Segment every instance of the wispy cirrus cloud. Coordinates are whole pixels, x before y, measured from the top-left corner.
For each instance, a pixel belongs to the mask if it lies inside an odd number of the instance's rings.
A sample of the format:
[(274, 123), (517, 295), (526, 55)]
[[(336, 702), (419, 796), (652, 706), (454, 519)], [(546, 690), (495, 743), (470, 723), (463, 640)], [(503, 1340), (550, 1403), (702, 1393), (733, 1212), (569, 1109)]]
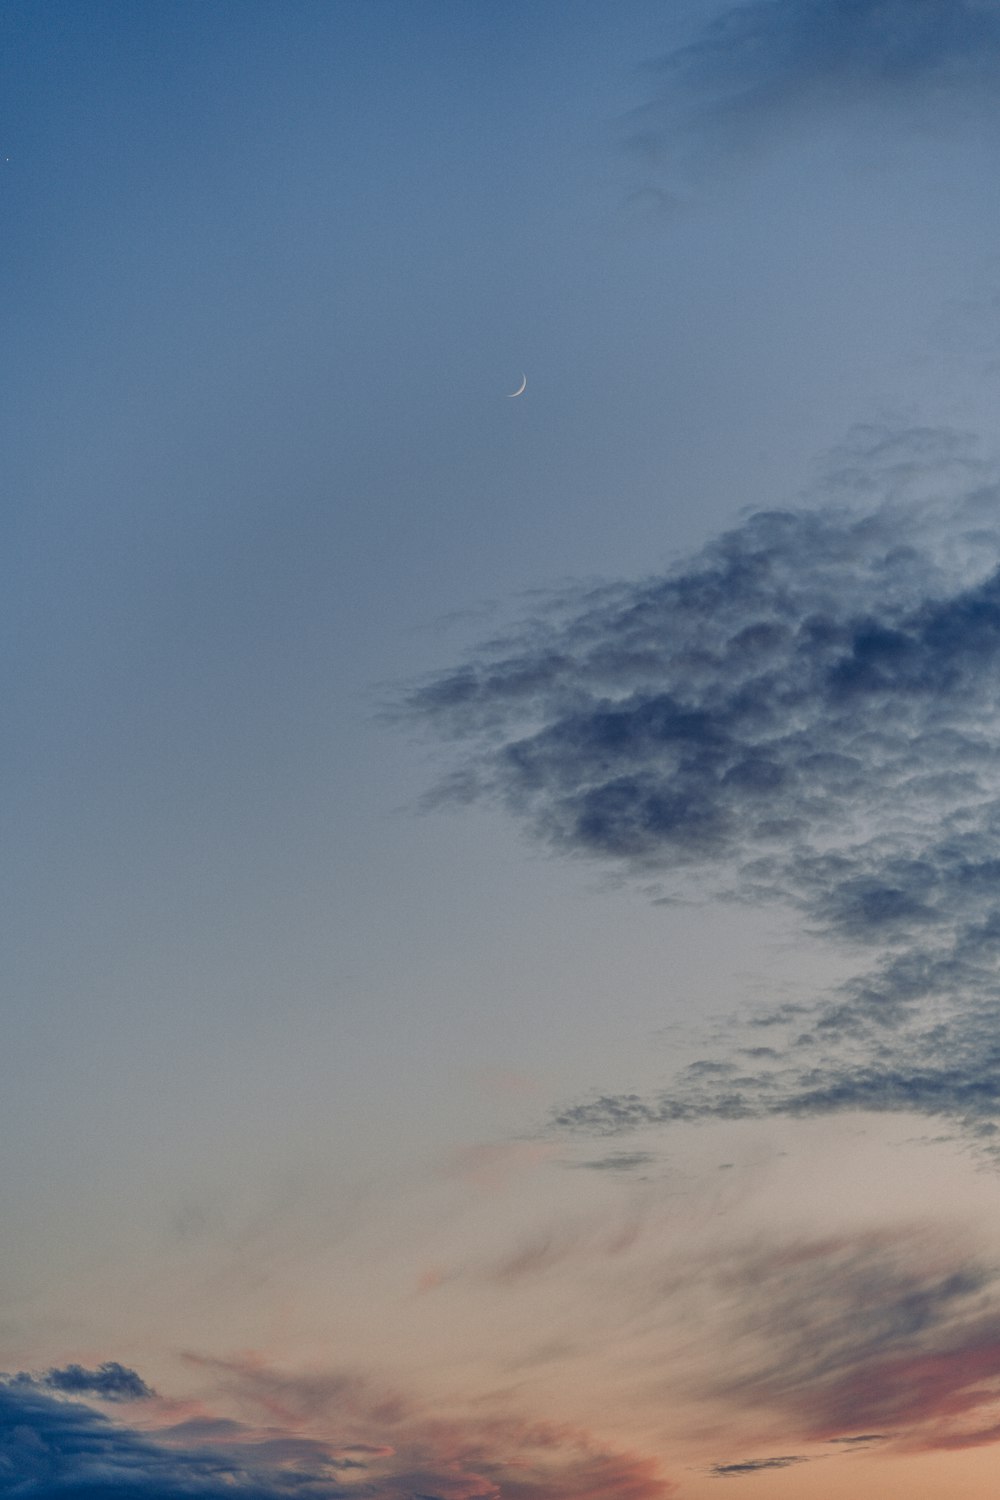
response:
[[(662, 1222), (617, 1263), (594, 1260), (595, 1245), (574, 1247), (580, 1264), (599, 1273), (593, 1285), (628, 1359), (635, 1403), (676, 1401), (681, 1429), (692, 1411), (695, 1428), (707, 1421), (730, 1442), (730, 1453), (715, 1459), (717, 1477), (737, 1477), (783, 1461), (829, 1459), (877, 1445), (896, 1451), (953, 1450), (997, 1441), (996, 1407), (1000, 1397), (1000, 1264), (953, 1224), (946, 1231), (923, 1222), (814, 1235), (771, 1232), (719, 1242), (716, 1233), (690, 1252), (672, 1244)], [(517, 1263), (478, 1271), (512, 1299), (532, 1291), (542, 1277), (565, 1274), (568, 1245), (543, 1242)], [(486, 1430), (480, 1421), (439, 1429), (415, 1408), (402, 1413), (392, 1441), (409, 1432), (416, 1443), (434, 1446), (443, 1430), (447, 1447), (456, 1437), (482, 1444)], [(502, 1418), (490, 1429), (505, 1445), (514, 1429)], [(741, 1452), (749, 1434), (770, 1446), (757, 1454)], [(547, 1429), (572, 1445), (579, 1438), (563, 1429)]]
[(730, 1367), (724, 1377), (712, 1379), (712, 1396), (739, 1413), (755, 1413), (759, 1421), (772, 1416), (800, 1442), (836, 1443), (843, 1449), (891, 1440), (895, 1447), (929, 1449), (979, 1445), (996, 1440), (995, 1408), (1000, 1395), (1000, 1270), (992, 1263), (958, 1248), (952, 1237), (916, 1227), (906, 1231), (875, 1232), (754, 1245), (720, 1254), (706, 1272), (728, 1345)]
[(629, 144), (666, 171), (677, 186), (794, 137), (800, 139), (823, 120), (878, 110), (878, 132), (868, 133), (884, 147), (886, 123), (895, 116), (905, 129), (938, 130), (973, 114), (996, 113), (996, 91), (1000, 76), (1000, 8), (991, 0), (753, 0), (726, 8), (687, 44), (658, 60), (651, 68), (658, 85), (653, 98), (629, 119)]
[(583, 1426), (529, 1419), (501, 1402), (449, 1403), (446, 1416), (413, 1393), (402, 1393), (354, 1371), (285, 1371), (251, 1355), (226, 1360), (188, 1354), (189, 1363), (210, 1373), (215, 1386), (246, 1410), (252, 1433), (259, 1418), (283, 1434), (286, 1441), (337, 1431), (336, 1455), (353, 1458), (365, 1472), (351, 1476), (351, 1493), (367, 1500), (411, 1500), (415, 1494), (449, 1500), (593, 1500), (613, 1494), (624, 1500), (666, 1500), (677, 1490), (654, 1455), (621, 1450)]
[(696, 894), (793, 907), (816, 936), (871, 957), (858, 977), (831, 995), (760, 1011), (721, 1055), (706, 1055), (654, 1096), (600, 1095), (557, 1111), (557, 1128), (604, 1133), (704, 1119), (829, 1114), (853, 1109), (946, 1117), (987, 1145), (1000, 1112), (1000, 1028), (995, 979), (1000, 968), (1000, 546), (997, 481), (954, 432), (867, 430), (837, 464), (837, 501), (828, 496), (814, 507), (756, 514), (662, 576), (564, 594), (550, 612), (418, 688), (409, 712), (451, 741), (458, 761), (440, 797), (497, 799), (551, 850), (659, 883), (665, 899)]

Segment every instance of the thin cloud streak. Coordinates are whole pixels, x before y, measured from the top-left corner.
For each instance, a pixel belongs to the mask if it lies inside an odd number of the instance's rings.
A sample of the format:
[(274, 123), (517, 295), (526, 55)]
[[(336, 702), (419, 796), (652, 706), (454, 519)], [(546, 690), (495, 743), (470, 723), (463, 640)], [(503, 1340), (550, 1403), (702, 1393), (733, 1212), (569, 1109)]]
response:
[(802, 1455), (786, 1455), (713, 1465), (709, 1472), (714, 1477), (740, 1477), (768, 1470), (782, 1469), (810, 1461), (809, 1457)]

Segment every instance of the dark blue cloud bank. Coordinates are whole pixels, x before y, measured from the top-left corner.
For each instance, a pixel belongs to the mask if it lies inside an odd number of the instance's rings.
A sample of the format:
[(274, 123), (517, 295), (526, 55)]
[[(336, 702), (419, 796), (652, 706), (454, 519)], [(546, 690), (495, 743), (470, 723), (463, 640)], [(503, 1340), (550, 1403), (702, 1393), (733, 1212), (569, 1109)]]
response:
[(817, 1114), (848, 1110), (909, 1111), (952, 1119), (987, 1144), (1000, 1106), (1000, 646), (1000, 488), (952, 433), (919, 431), (867, 434), (837, 475), (838, 486), (869, 497), (863, 508), (826, 499), (812, 508), (758, 513), (664, 575), (564, 595), (547, 614), (420, 687), (409, 700), (411, 713), (453, 741), (459, 762), (440, 796), (499, 799), (548, 848), (661, 883), (668, 898), (703, 894), (793, 906), (814, 934), (870, 957), (857, 978), (836, 993), (759, 1013), (724, 1057), (702, 1060), (656, 1097), (606, 1096), (561, 1110), (559, 1126), (601, 1132), (683, 1120)]
[(106, 1361), (95, 1369), (88, 1369), (74, 1363), (61, 1368), (52, 1368), (39, 1375), (20, 1372), (7, 1381), (14, 1388), (22, 1390), (32, 1389), (53, 1391), (65, 1394), (95, 1397), (104, 1401), (117, 1402), (148, 1399), (156, 1394), (135, 1371), (115, 1361)]
[(274, 1500), (294, 1494), (333, 1500), (350, 1492), (333, 1478), (337, 1464), (318, 1444), (302, 1443), (296, 1455), (269, 1452), (267, 1443), (237, 1447), (174, 1447), (113, 1422), (79, 1401), (60, 1399), (40, 1389), (39, 1382), (17, 1377), (0, 1386), (0, 1495), (25, 1500), (51, 1500), (72, 1496), (74, 1500), (181, 1500), (181, 1496), (215, 1500), (241, 1493), (257, 1500)]

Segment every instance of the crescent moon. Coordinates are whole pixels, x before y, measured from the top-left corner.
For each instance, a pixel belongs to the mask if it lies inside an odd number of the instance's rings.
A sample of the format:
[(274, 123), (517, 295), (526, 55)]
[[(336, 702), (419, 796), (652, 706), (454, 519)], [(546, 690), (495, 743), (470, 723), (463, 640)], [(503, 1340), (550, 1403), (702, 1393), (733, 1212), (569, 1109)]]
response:
[(526, 374), (522, 374), (522, 383), (516, 391), (512, 393), (508, 393), (508, 399), (512, 399), (520, 395), (524, 392), (527, 383)]

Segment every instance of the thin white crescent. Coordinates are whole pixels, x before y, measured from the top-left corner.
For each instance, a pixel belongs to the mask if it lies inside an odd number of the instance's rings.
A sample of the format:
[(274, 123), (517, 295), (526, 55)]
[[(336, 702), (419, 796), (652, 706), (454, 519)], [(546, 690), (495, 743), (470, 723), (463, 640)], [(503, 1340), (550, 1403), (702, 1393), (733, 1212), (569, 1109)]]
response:
[(522, 383), (516, 391), (512, 393), (508, 393), (508, 399), (512, 399), (522, 394), (526, 387), (526, 374), (522, 374)]

